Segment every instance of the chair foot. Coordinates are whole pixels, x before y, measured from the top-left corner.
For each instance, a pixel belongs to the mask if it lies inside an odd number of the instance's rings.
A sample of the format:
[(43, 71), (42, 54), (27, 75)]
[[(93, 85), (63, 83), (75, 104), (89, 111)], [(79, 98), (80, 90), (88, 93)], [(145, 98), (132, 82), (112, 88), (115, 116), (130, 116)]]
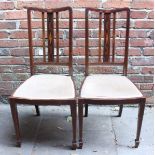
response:
[(74, 141), (72, 144), (72, 150), (76, 150), (77, 149), (77, 145)]
[(84, 117), (88, 117), (88, 104), (85, 104), (85, 113)]
[(81, 141), (79, 141), (79, 147), (77, 148), (82, 149), (83, 145), (83, 142)]
[(136, 140), (135, 141), (135, 148), (139, 148), (138, 147), (140, 143), (140, 141)]
[(36, 112), (36, 116), (40, 116), (40, 110), (38, 105), (35, 105)]
[(84, 117), (88, 117), (89, 116), (85, 114)]
[(117, 117), (121, 117), (123, 108), (123, 105), (120, 105), (119, 108), (119, 112)]
[(77, 121), (76, 123), (77, 115), (76, 103), (71, 105), (70, 105), (72, 120), (72, 131), (73, 135), (72, 146), (72, 150), (76, 150), (77, 146), (76, 141), (76, 132), (77, 124), (76, 126)]
[(121, 114), (118, 114), (117, 117), (121, 117)]
[(21, 141), (17, 141), (16, 144), (17, 147), (21, 147)]

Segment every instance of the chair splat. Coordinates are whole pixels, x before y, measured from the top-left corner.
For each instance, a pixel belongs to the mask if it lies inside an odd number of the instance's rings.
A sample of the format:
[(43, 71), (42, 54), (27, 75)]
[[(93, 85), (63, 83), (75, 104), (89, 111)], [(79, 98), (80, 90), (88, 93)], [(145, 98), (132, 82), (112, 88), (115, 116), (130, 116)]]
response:
[(112, 14), (108, 13), (105, 13), (104, 16), (104, 49), (103, 58), (103, 62), (108, 62), (110, 57), (110, 15)]
[(47, 18), (48, 22), (47, 23), (48, 35), (47, 39), (48, 37), (48, 60), (49, 62), (53, 62), (54, 60), (54, 27), (53, 16), (53, 12), (51, 13), (47, 13)]

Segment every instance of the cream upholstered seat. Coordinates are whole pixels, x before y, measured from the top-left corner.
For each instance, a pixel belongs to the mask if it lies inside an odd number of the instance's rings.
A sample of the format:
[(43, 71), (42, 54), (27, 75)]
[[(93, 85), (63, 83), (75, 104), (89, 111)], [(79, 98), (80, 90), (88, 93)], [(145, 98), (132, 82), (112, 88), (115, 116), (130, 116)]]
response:
[(142, 95), (141, 93), (136, 87), (127, 77), (119, 75), (115, 75), (109, 74), (111, 75), (106, 75), (94, 74), (96, 75), (91, 75), (86, 78), (83, 84), (81, 92), (81, 98), (93, 98), (110, 99), (118, 99), (142, 97)]
[(74, 86), (73, 82), (70, 76), (60, 75), (53, 75), (47, 74), (44, 74), (40, 75), (34, 75), (28, 79), (17, 89), (13, 95), (13, 97), (28, 99), (49, 99), (60, 99), (58, 100), (65, 99), (71, 99), (75, 97), (75, 93)]

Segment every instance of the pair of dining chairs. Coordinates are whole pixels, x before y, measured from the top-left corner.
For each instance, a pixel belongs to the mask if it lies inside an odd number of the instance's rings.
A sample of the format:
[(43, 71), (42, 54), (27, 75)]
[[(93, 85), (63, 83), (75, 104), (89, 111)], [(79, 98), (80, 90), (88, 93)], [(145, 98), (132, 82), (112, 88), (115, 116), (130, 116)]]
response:
[[(71, 110), (72, 122), (72, 132), (73, 136), (72, 145), (72, 150), (77, 148), (76, 136), (77, 122), (77, 104), (78, 106), (79, 134), (79, 148), (82, 148), (83, 144), (83, 106), (85, 106), (85, 116), (88, 116), (88, 104), (101, 105), (119, 105), (119, 112), (118, 116), (121, 116), (124, 103), (125, 104), (138, 104), (139, 106), (137, 133), (135, 141), (135, 147), (137, 148), (139, 144), (139, 140), (146, 99), (132, 82), (127, 77), (128, 52), (129, 36), (130, 14), (130, 10), (127, 8), (121, 8), (106, 10), (102, 9), (90, 8), (85, 8), (85, 78), (82, 84), (79, 95), (76, 94), (74, 81), (73, 78), (72, 47), (73, 41), (73, 13), (71, 7), (67, 7), (52, 9), (45, 9), (29, 7), (27, 8), (28, 22), (29, 52), (30, 56), (30, 65), (31, 77), (21, 84), (9, 98), (10, 105), (16, 134), (17, 146), (21, 146), (21, 136), (18, 117), (17, 104), (22, 104), (35, 105), (37, 115), (40, 115), (39, 105), (45, 106), (48, 105), (69, 105)], [(69, 46), (67, 58), (60, 54), (60, 34), (59, 29), (60, 27), (59, 14), (67, 10), (69, 22), (68, 23), (68, 40)], [(117, 27), (116, 22), (117, 13), (121, 13), (125, 21), (124, 52), (123, 58), (118, 60), (115, 56), (116, 52), (116, 39)], [(90, 31), (89, 18), (90, 12), (94, 12), (95, 14), (94, 18), (98, 18), (98, 47), (95, 58), (90, 58), (91, 54), (90, 47)], [(35, 58), (35, 49), (37, 45), (34, 38), (34, 28), (32, 22), (32, 16), (38, 15), (34, 13), (38, 11), (41, 15), (41, 29), (42, 39), (39, 45), (42, 49), (42, 55)], [(54, 74), (39, 74), (36, 68), (41, 65), (46, 66), (46, 65), (59, 66), (59, 65), (68, 67), (68, 75)], [(122, 74), (89, 74), (89, 70), (91, 66), (122, 66)]]

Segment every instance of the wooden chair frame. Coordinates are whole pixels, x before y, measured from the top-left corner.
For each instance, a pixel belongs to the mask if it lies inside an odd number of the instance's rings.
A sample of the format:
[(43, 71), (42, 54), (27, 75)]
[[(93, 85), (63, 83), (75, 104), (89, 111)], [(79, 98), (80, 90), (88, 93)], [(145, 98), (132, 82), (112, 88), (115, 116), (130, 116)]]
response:
[[(114, 65), (119, 66), (117, 65), (123, 66), (123, 75), (126, 76), (127, 74), (128, 54), (129, 34), (130, 16), (130, 12), (129, 8), (118, 8), (109, 10), (105, 10), (92, 8), (86, 8), (85, 13), (85, 75), (87, 78), (88, 74), (88, 69), (89, 65)], [(91, 99), (86, 99), (79, 97), (78, 102), (79, 125), (79, 148), (82, 148), (83, 144), (83, 105), (85, 105), (85, 116), (89, 115), (88, 114), (88, 104), (101, 105), (119, 105), (120, 109), (119, 110), (119, 115), (117, 116), (121, 116), (123, 108), (123, 105), (128, 104), (138, 104), (139, 106), (138, 120), (137, 127), (137, 133), (135, 141), (135, 147), (136, 149), (139, 145), (140, 141), (139, 140), (141, 129), (144, 111), (146, 98), (144, 97), (120, 99), (111, 99), (113, 98), (105, 99), (101, 99), (97, 98)], [(124, 62), (122, 63), (116, 63), (114, 58), (115, 50), (115, 32), (116, 14), (117, 12), (121, 12), (124, 11), (127, 13), (126, 24), (126, 30), (125, 45), (125, 49)], [(89, 16), (88, 18), (89, 11), (92, 11), (100, 13), (99, 14), (99, 53), (98, 51), (99, 58), (98, 63), (89, 63), (89, 53), (88, 55), (89, 49)], [(102, 14), (104, 14), (104, 39), (103, 62), (101, 62), (101, 27), (102, 21), (101, 23), (102, 18)], [(110, 15), (113, 14), (113, 32), (112, 36), (113, 40), (112, 45), (112, 62), (110, 62)], [(83, 84), (85, 80), (86, 79), (84, 79)]]
[[(35, 73), (34, 67), (37, 65), (61, 65), (68, 66), (69, 68), (69, 74), (72, 78), (72, 33), (73, 33), (72, 9), (71, 7), (66, 7), (54, 9), (45, 9), (29, 7), (25, 9), (27, 9), (28, 23), (28, 27), (29, 45), (30, 63), (30, 67), (31, 75), (34, 75)], [(34, 100), (14, 97), (12, 94), (9, 98), (12, 115), (16, 134), (17, 146), (21, 147), (21, 136), (19, 124), (18, 113), (17, 108), (17, 104), (20, 104), (35, 105), (37, 114), (38, 115), (40, 114), (38, 105), (39, 106), (40, 105), (44, 106), (49, 105), (69, 105), (71, 110), (72, 121), (73, 137), (72, 145), (72, 149), (76, 149), (76, 119), (77, 115), (76, 104), (76, 95), (75, 93), (75, 98), (71, 99), (60, 100), (54, 99), (38, 100)], [(31, 12), (33, 11), (37, 11), (41, 13), (42, 15), (42, 24), (43, 44), (43, 62), (39, 63), (35, 63), (34, 61), (33, 54), (33, 46), (32, 35), (31, 16)], [(68, 63), (60, 63), (59, 60), (59, 16), (58, 16), (61, 11), (68, 11), (69, 13), (69, 59)], [(47, 13), (48, 26), (48, 62), (46, 61), (45, 48), (45, 29), (44, 14)], [(56, 14), (56, 44), (57, 48), (56, 57), (56, 62), (54, 62), (54, 37), (51, 37), (51, 35), (54, 36), (53, 15), (55, 12)], [(72, 80), (73, 82), (74, 83), (73, 78)], [(74, 88), (75, 88), (75, 84), (74, 84)]]

